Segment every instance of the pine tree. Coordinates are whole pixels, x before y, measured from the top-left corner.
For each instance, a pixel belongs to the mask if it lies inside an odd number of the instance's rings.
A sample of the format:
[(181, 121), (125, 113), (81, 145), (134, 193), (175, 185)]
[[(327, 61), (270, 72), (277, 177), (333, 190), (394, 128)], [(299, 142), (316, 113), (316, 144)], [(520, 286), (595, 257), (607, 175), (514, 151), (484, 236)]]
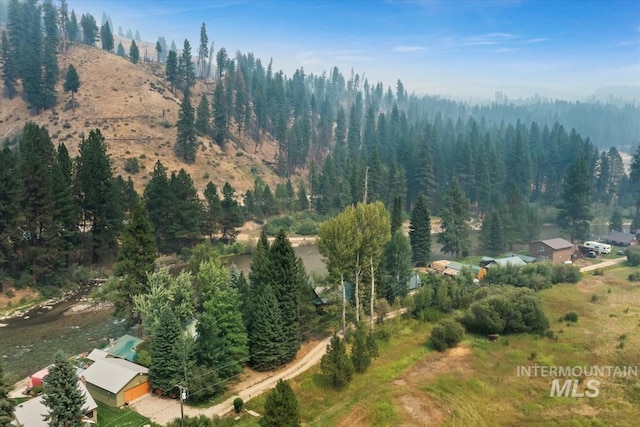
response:
[(155, 50), (156, 50), (157, 58), (157, 62), (160, 63), (161, 61), (161, 56), (163, 52), (163, 48), (161, 43), (159, 39), (156, 43)]
[(217, 83), (214, 91), (213, 120), (213, 139), (220, 147), (224, 146), (227, 137), (228, 127), (228, 114), (226, 100), (224, 94), (224, 87), (223, 83), (220, 79)]
[(140, 56), (139, 49), (137, 45), (134, 40), (132, 40), (129, 51), (129, 57), (130, 59), (133, 64), (137, 64), (139, 62)]
[(402, 225), (402, 200), (399, 196), (395, 196), (393, 202), (393, 209), (391, 215), (391, 234), (393, 234), (398, 230), (399, 230)]
[(222, 266), (219, 262), (208, 261), (201, 264), (199, 270), (197, 278), (202, 288), (210, 284), (208, 291), (208, 300), (203, 303), (203, 312), (200, 317), (197, 325), (196, 354), (200, 364), (217, 371), (219, 376), (224, 382), (242, 371), (242, 366), (248, 357), (248, 341), (247, 332), (244, 326), (240, 305), (240, 296), (237, 290), (231, 287), (232, 279), (228, 268)]
[(504, 232), (501, 217), (496, 210), (485, 216), (482, 223), (482, 227), (480, 233), (480, 246), (491, 255), (497, 255), (503, 252), (505, 247)]
[(141, 39), (141, 37), (139, 31), (140, 30), (136, 30), (135, 35), (135, 40), (139, 42), (143, 41)]
[(205, 78), (205, 62), (209, 55), (208, 48), (208, 38), (206, 28), (206, 24), (203, 22), (201, 26), (200, 33), (200, 43), (198, 53), (198, 58), (197, 65), (200, 72), (200, 78), (203, 79)]
[(0, 199), (3, 203), (0, 203), (0, 272), (9, 272), (15, 259), (17, 246), (13, 243), (19, 241), (20, 201), (21, 192), (17, 156), (13, 154), (9, 148), (6, 147), (0, 151)]
[(465, 195), (457, 179), (454, 180), (445, 196), (444, 205), (441, 213), (442, 227), (442, 231), (438, 236), (438, 242), (442, 244), (441, 252), (455, 254), (457, 259), (462, 255), (465, 257), (470, 247), (470, 227), (467, 222), (470, 215), (470, 204), (469, 200)]
[(389, 303), (393, 303), (396, 297), (405, 297), (407, 294), (407, 284), (411, 275), (412, 257), (412, 252), (409, 240), (405, 235), (403, 231), (399, 230), (393, 234), (392, 238), (385, 247), (382, 262), (381, 269), (384, 289), (379, 294), (385, 297)]
[(50, 0), (43, 2), (43, 6), (44, 17), (43, 15), (44, 31), (42, 61), (43, 69), (42, 76), (43, 80), (42, 93), (43, 100), (42, 105), (45, 110), (56, 105), (56, 88), (59, 72), (56, 54), (59, 44), (58, 14), (57, 10)]
[(170, 214), (175, 203), (170, 187), (166, 168), (158, 160), (153, 171), (152, 176), (144, 191), (144, 203), (150, 220), (155, 231), (156, 244), (160, 252), (167, 253), (171, 248), (171, 244), (169, 236), (169, 231), (173, 220)]
[(217, 188), (212, 182), (208, 182), (203, 193), (204, 197), (204, 214), (205, 218), (204, 223), (204, 233), (209, 235), (211, 240), (213, 239), (213, 234), (217, 232), (219, 226), (221, 214), (221, 203)]
[(196, 129), (200, 134), (204, 135), (208, 135), (210, 130), (209, 120), (210, 118), (210, 112), (209, 103), (205, 94), (202, 94), (200, 102), (197, 108), (195, 125)]
[(78, 379), (75, 372), (75, 368), (62, 352), (58, 351), (55, 355), (53, 365), (49, 368), (49, 372), (44, 383), (43, 402), (50, 412), (44, 417), (50, 427), (81, 427), (84, 414), (84, 407), (86, 403), (86, 398), (78, 386)]
[(126, 53), (124, 48), (121, 42), (119, 42), (116, 51), (116, 55), (122, 57), (126, 57)]
[(178, 67), (178, 63), (176, 51), (171, 49), (168, 53), (166, 63), (166, 77), (168, 82), (170, 83), (172, 92), (174, 92), (180, 81), (180, 77)]
[(133, 295), (145, 293), (147, 289), (147, 275), (153, 271), (156, 257), (156, 245), (153, 233), (153, 229), (141, 200), (136, 199), (131, 212), (128, 223), (120, 237), (121, 247), (115, 267), (114, 275), (124, 277), (124, 281), (118, 290), (120, 294), (116, 310), (121, 316), (131, 319), (134, 313), (134, 307)]
[[(83, 14), (80, 21), (80, 25), (82, 28), (83, 43), (91, 46), (95, 46), (96, 40), (98, 36), (98, 27), (97, 23), (95, 19), (91, 14), (87, 13), (88, 14)], [(72, 13), (73, 16), (73, 10)]]
[(635, 215), (631, 225), (630, 231), (631, 230), (637, 234), (640, 229), (640, 145), (633, 154), (632, 159), (630, 170), (629, 178), (631, 185), (633, 197), (633, 201), (635, 202)]
[(301, 345), (300, 314), (302, 293), (307, 289), (307, 283), (306, 274), (301, 259), (297, 257), (290, 242), (287, 238), (284, 230), (280, 230), (269, 249), (268, 256), (269, 282), (275, 294), (283, 323), (283, 337), (284, 351), (282, 361), (286, 363), (294, 358)]
[(301, 425), (301, 418), (299, 406), (296, 396), (287, 381), (280, 379), (277, 383), (275, 388), (268, 394), (265, 403), (265, 410), (264, 417), (262, 421), (265, 427), (296, 427)]
[(76, 187), (83, 211), (83, 217), (90, 225), (91, 259), (94, 263), (104, 259), (117, 248), (117, 238), (122, 228), (123, 213), (118, 189), (115, 183), (110, 157), (107, 152), (107, 144), (99, 129), (90, 131), (88, 138), (82, 140), (79, 149), (80, 153), (77, 159)]
[(179, 118), (177, 124), (176, 154), (186, 162), (190, 163), (195, 161), (197, 149), (197, 143), (195, 119), (195, 114), (188, 95), (185, 95), (182, 101), (179, 114)]
[(65, 78), (64, 87), (64, 92), (71, 92), (72, 96), (71, 102), (72, 104), (72, 108), (75, 115), (75, 104), (74, 95), (78, 90), (80, 86), (80, 81), (79, 76), (73, 64), (70, 64), (67, 71)]
[(248, 332), (250, 365), (257, 371), (267, 371), (281, 366), (283, 354), (287, 351), (283, 342), (284, 326), (276, 298), (271, 287), (267, 284), (254, 284), (252, 279), (251, 286), (252, 294), (250, 298), (250, 305), (251, 309)]
[(195, 85), (195, 73), (191, 55), (191, 47), (188, 39), (185, 39), (182, 52), (179, 61), (179, 65), (178, 69), (183, 92), (186, 97), (188, 97), (190, 92), (191, 87)]
[(2, 70), (3, 86), (8, 98), (11, 99), (17, 94), (16, 82), (17, 84), (17, 70), (15, 62), (16, 58), (10, 47), (6, 31), (3, 31), (1, 36), (0, 57), (0, 61), (3, 65)]
[(431, 250), (431, 228), (430, 217), (425, 198), (421, 194), (412, 212), (409, 229), (409, 235), (412, 253), (412, 262), (418, 266), (426, 266), (430, 258)]
[(201, 240), (201, 224), (203, 217), (203, 208), (202, 204), (190, 175), (184, 169), (180, 169), (177, 175), (172, 173), (169, 183), (169, 187), (174, 203), (171, 207), (169, 213), (172, 219), (168, 232), (172, 238), (172, 249), (178, 251), (181, 247), (190, 245), (197, 241)]
[(570, 168), (565, 177), (563, 185), (562, 198), (560, 203), (558, 217), (560, 224), (564, 230), (568, 231), (572, 242), (577, 239), (580, 240), (587, 238), (589, 227), (589, 222), (593, 217), (591, 210), (591, 178), (587, 164), (584, 158), (579, 158)]
[(79, 245), (78, 226), (80, 214), (80, 209), (75, 198), (73, 193), (72, 172), (72, 161), (64, 144), (59, 144), (57, 152), (56, 160), (53, 165), (52, 172), (52, 190), (54, 201), (54, 207), (53, 220), (61, 238), (61, 248), (68, 258), (64, 261), (60, 260), (61, 268), (67, 269), (69, 265), (68, 252)]
[(364, 373), (371, 364), (371, 356), (366, 342), (367, 336), (363, 325), (359, 324), (354, 335), (350, 358), (356, 373)]
[(14, 400), (9, 398), (9, 393), (12, 386), (7, 382), (7, 378), (4, 373), (4, 363), (0, 360), (0, 427), (9, 427), (13, 425), (12, 423), (14, 419), (14, 409), (15, 405)]
[[(43, 38), (41, 9), (34, 0), (23, 3), (22, 8), (22, 23), (23, 29), (20, 37), (22, 38), (14, 54), (19, 58), (19, 69), (23, 84), (23, 90), (30, 108), (34, 108), (38, 114), (44, 105), (43, 91), (44, 85), (42, 70), (44, 58), (42, 54)], [(50, 61), (46, 65), (51, 66), (53, 65)]]
[(615, 210), (612, 215), (610, 221), (609, 227), (609, 231), (617, 231), (622, 232), (623, 230), (623, 221), (622, 216), (618, 210)]
[(53, 168), (55, 160), (54, 148), (48, 133), (45, 128), (30, 122), (24, 126), (20, 141), (18, 157), (19, 173), (22, 182), (20, 198), (20, 205), (22, 216), (20, 227), (24, 236), (29, 238), (21, 240), (22, 259), (24, 263), (23, 268), (31, 273), (33, 285), (52, 280), (56, 273), (59, 260), (63, 257), (59, 232), (54, 221), (55, 203), (53, 191)]
[(108, 52), (112, 52), (114, 48), (114, 39), (113, 35), (112, 30), (108, 21), (102, 25), (100, 30), (101, 36), (102, 49)]
[(161, 310), (157, 329), (151, 339), (150, 351), (151, 361), (149, 368), (149, 376), (152, 389), (159, 389), (165, 392), (171, 392), (176, 386), (180, 382), (185, 379), (180, 360), (180, 348), (179, 348), (181, 332), (180, 326), (177, 317), (169, 305), (165, 305)]
[(353, 379), (354, 367), (352, 361), (347, 355), (345, 342), (335, 333), (327, 347), (327, 351), (321, 360), (321, 370), (322, 374), (332, 387), (340, 389), (344, 387)]
[(222, 213), (221, 219), (222, 235), (222, 241), (224, 242), (235, 241), (237, 233), (236, 228), (241, 226), (244, 222), (242, 211), (240, 206), (234, 197), (234, 190), (228, 182), (225, 182), (222, 191), (223, 198), (221, 203)]
[(68, 36), (69, 42), (72, 42), (79, 41), (79, 27), (76, 15), (74, 10), (72, 10), (71, 13), (67, 27)]

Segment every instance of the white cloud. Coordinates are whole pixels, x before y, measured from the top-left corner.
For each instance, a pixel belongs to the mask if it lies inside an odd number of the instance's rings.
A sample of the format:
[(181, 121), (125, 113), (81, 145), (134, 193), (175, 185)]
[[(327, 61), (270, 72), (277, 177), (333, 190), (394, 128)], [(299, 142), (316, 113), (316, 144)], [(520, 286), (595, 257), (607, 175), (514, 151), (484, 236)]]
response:
[(418, 52), (426, 50), (427, 49), (423, 46), (397, 46), (393, 48), (394, 53), (395, 52), (399, 52), (403, 53), (412, 52)]

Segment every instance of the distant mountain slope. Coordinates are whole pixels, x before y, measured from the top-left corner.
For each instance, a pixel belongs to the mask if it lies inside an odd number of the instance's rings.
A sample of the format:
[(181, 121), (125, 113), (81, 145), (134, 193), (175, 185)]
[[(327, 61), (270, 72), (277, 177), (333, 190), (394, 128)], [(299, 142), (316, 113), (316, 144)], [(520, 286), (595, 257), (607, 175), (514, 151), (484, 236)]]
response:
[[(98, 128), (106, 138), (116, 173), (125, 176), (124, 165), (128, 158), (137, 158), (141, 168), (139, 173), (131, 175), (138, 191), (142, 191), (158, 159), (172, 172), (183, 168), (191, 174), (197, 188), (202, 190), (210, 179), (220, 188), (228, 180), (240, 195), (253, 186), (255, 178), (259, 175), (267, 184), (281, 181), (264, 163), (274, 161), (276, 146), (270, 138), (263, 139), (257, 152), (253, 141), (243, 135), (242, 139), (232, 136), (239, 144), (229, 141), (223, 150), (207, 137), (199, 137), (200, 146), (195, 163), (187, 164), (176, 158), (173, 147), (176, 139), (176, 129), (181, 93), (172, 94), (164, 79), (164, 67), (154, 63), (133, 64), (128, 60), (84, 44), (75, 44), (70, 48), (66, 60), (59, 54), (60, 80), (58, 87), (58, 106), (35, 116), (19, 96), (11, 100), (4, 98), (0, 104), (0, 141), (18, 136), (26, 121), (33, 121), (48, 128), (54, 144), (64, 142), (72, 156), (76, 155), (82, 134), (87, 135), (90, 130)], [(73, 64), (78, 71), (82, 85), (74, 98), (79, 105), (74, 113), (70, 107), (71, 94), (63, 92), (64, 75), (69, 64)], [(203, 91), (209, 94), (213, 91), (213, 83), (206, 86), (199, 81), (194, 89), (191, 99), (195, 109)]]

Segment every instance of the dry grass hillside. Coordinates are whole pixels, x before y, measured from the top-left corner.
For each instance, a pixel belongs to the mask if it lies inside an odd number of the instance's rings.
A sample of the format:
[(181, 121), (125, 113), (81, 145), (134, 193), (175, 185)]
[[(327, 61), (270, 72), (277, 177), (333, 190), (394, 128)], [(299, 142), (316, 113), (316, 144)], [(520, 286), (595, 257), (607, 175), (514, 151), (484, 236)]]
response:
[[(58, 56), (61, 75), (58, 91), (58, 107), (37, 115), (28, 110), (25, 102), (19, 97), (12, 100), (0, 98), (0, 140), (19, 135), (25, 122), (32, 121), (47, 127), (55, 145), (63, 141), (72, 156), (76, 156), (82, 136), (97, 128), (105, 136), (116, 174), (129, 175), (123, 170), (127, 158), (137, 158), (140, 165), (140, 172), (131, 176), (140, 193), (151, 176), (155, 162), (159, 159), (170, 172), (183, 168), (190, 173), (197, 188), (201, 191), (210, 179), (220, 188), (228, 180), (240, 195), (252, 187), (256, 176), (273, 186), (281, 181), (262, 161), (273, 162), (276, 156), (276, 143), (265, 137), (257, 150), (254, 142), (245, 136), (232, 135), (223, 150), (207, 137), (199, 137), (200, 147), (194, 164), (187, 164), (176, 158), (173, 148), (176, 138), (176, 129), (181, 93), (172, 94), (164, 79), (164, 67), (156, 63), (133, 64), (128, 60), (87, 45), (72, 45), (65, 58)], [(77, 68), (82, 84), (75, 98), (78, 105), (74, 114), (70, 106), (70, 93), (64, 93), (62, 86), (68, 64), (72, 64)], [(202, 93), (212, 94), (213, 84), (205, 85), (199, 81), (193, 91), (192, 104), (196, 107)], [(149, 55), (155, 59), (155, 52), (149, 51)]]

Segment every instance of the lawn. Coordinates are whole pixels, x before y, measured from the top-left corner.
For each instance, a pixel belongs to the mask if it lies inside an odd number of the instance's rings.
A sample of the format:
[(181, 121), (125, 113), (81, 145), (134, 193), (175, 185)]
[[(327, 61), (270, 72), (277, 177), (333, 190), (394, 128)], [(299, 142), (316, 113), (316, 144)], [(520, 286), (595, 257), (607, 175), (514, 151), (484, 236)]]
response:
[(123, 409), (113, 408), (98, 402), (98, 427), (141, 427), (145, 425), (150, 425), (153, 427), (161, 427), (157, 424), (152, 422), (147, 418), (128, 408)]
[[(640, 378), (599, 377), (599, 395), (592, 398), (550, 397), (551, 377), (518, 376), (518, 366), (546, 365), (553, 366), (623, 366), (638, 365), (640, 361), (640, 286), (625, 280), (633, 268), (623, 266), (605, 270), (603, 276), (587, 276), (577, 285), (561, 284), (540, 292), (540, 298), (551, 324), (552, 337), (541, 337), (525, 334), (500, 337), (497, 343), (489, 342), (485, 337), (469, 335), (457, 348), (440, 355), (427, 346), (431, 325), (409, 320), (395, 320), (387, 326), (390, 337), (388, 341), (380, 341), (380, 356), (365, 375), (354, 375), (354, 381), (344, 390), (336, 391), (326, 385), (317, 367), (290, 381), (300, 404), (304, 424), (311, 426), (464, 425), (488, 426), (499, 425), (636, 425), (640, 414)], [(262, 413), (265, 395), (246, 404), (248, 408)], [(578, 312), (578, 322), (570, 323), (559, 319), (570, 311)], [(257, 425), (256, 419), (245, 414), (237, 425)], [(584, 381), (580, 381), (580, 390), (584, 391)]]

